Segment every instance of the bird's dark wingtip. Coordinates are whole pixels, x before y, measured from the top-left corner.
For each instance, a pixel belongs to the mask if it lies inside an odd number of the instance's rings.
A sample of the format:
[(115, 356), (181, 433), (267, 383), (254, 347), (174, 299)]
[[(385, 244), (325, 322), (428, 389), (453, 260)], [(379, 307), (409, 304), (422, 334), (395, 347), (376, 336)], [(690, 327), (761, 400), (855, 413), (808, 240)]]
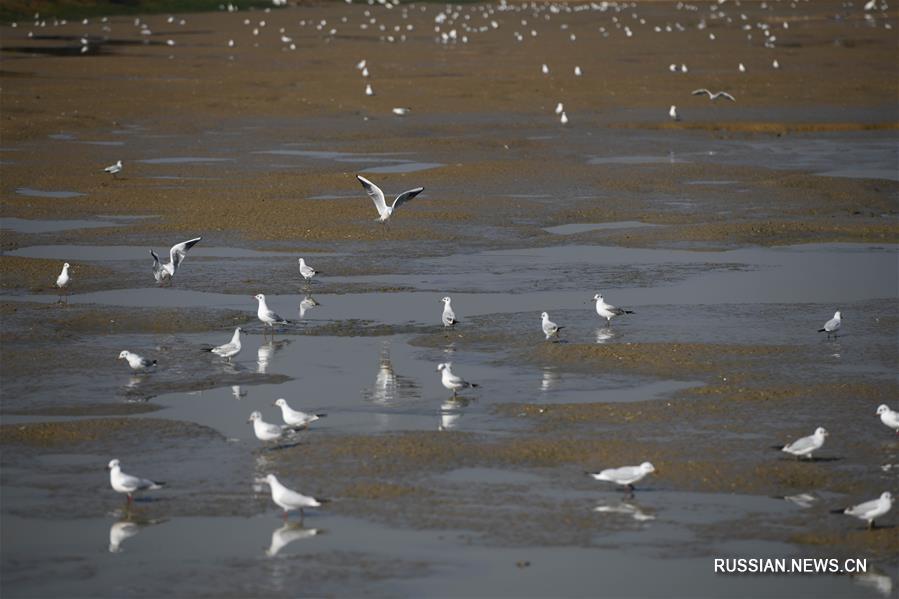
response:
[(786, 446), (784, 445), (773, 445), (775, 446), (770, 446), (770, 449), (781, 451)]
[(829, 511), (832, 514), (842, 514), (844, 513), (846, 508), (840, 508), (838, 509), (833, 509)]
[(823, 329), (820, 329), (816, 332), (826, 332), (826, 329), (822, 328)]
[(318, 418), (322, 418), (327, 417), (327, 413), (323, 413), (319, 414), (315, 414)]

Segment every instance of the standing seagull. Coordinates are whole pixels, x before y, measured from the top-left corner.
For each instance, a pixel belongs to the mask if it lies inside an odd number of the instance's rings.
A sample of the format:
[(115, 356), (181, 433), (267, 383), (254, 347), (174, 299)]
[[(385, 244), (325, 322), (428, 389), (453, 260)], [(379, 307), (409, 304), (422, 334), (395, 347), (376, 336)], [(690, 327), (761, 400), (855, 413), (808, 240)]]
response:
[(112, 488), (117, 492), (127, 494), (129, 504), (133, 499), (133, 493), (140, 491), (161, 489), (166, 483), (136, 477), (122, 472), (119, 459), (113, 459), (108, 464), (107, 469), (110, 473), (110, 483)]
[(62, 302), (63, 294), (67, 296), (68, 292), (67, 287), (70, 281), (70, 277), (69, 272), (70, 264), (66, 262), (63, 266), (60, 274), (57, 278), (56, 283), (57, 288), (60, 290), (60, 295), (59, 302)]
[(379, 213), (379, 222), (386, 222), (391, 216), (394, 211), (401, 205), (411, 200), (423, 191), (424, 187), (418, 187), (404, 192), (398, 195), (391, 206), (387, 206), (383, 192), (380, 188), (362, 176), (356, 175), (357, 178), (367, 193), (374, 203)]
[(267, 442), (285, 440), (293, 435), (296, 431), (296, 427), (289, 425), (279, 425), (267, 422), (262, 419), (261, 411), (253, 411), (247, 421), (248, 423), (252, 422), (255, 436), (261, 441)]
[(315, 275), (320, 273), (310, 266), (306, 264), (304, 258), (299, 258), (298, 261), (299, 267), (299, 271), (301, 275), (307, 283), (311, 282), (311, 281)]
[(282, 413), (282, 417), (286, 424), (307, 429), (311, 423), (327, 416), (327, 414), (321, 414), (307, 413), (292, 409), (287, 403), (285, 399), (281, 398), (275, 401), (273, 405), (279, 407)]
[(880, 416), (882, 423), (888, 427), (896, 431), (896, 434), (899, 434), (899, 412), (890, 409), (886, 404), (881, 404), (875, 413)]
[(719, 100), (717, 99), (722, 98), (735, 102), (735, 98), (729, 93), (724, 91), (712, 92), (710, 90), (703, 88), (692, 91), (691, 95), (707, 95), (711, 101)]
[(212, 348), (204, 349), (221, 357), (229, 359), (239, 353), (242, 347), (240, 336), (243, 332), (242, 328), (238, 327), (235, 330), (231, 339), (228, 343), (218, 346)]
[(812, 453), (816, 451), (822, 447), (829, 433), (824, 427), (818, 427), (815, 431), (813, 435), (801, 438), (793, 442), (782, 447), (781, 450), (801, 458), (805, 456), (812, 458)]
[(558, 338), (559, 331), (565, 328), (559, 326), (555, 323), (549, 320), (549, 316), (547, 312), (543, 312), (541, 315), (542, 323), (542, 330), (545, 335), (546, 339), (548, 340), (554, 336)]
[(680, 121), (680, 118), (677, 112), (676, 106), (675, 105), (671, 105), (671, 106), (668, 113), (670, 118), (675, 121)]
[(828, 320), (825, 324), (823, 328), (819, 329), (818, 332), (826, 332), (829, 339), (831, 335), (836, 336), (836, 332), (840, 329), (841, 325), (841, 311), (836, 311), (832, 319)]
[(286, 487), (280, 483), (274, 474), (269, 474), (261, 479), (257, 479), (257, 483), (267, 483), (270, 487), (273, 502), (284, 510), (284, 519), (286, 519), (289, 511), (295, 510), (299, 510), (302, 518), (304, 508), (313, 507), (319, 507), (324, 503), (329, 501), (325, 499), (317, 499), (313, 497), (303, 495)]
[(613, 317), (626, 314), (633, 314), (633, 311), (621, 309), (605, 302), (603, 296), (597, 292), (593, 298), (597, 314), (601, 317), (606, 319), (608, 324)]
[(197, 243), (201, 241), (202, 237), (198, 237), (193, 239), (176, 244), (170, 248), (170, 260), (167, 264), (162, 264), (154, 250), (149, 251), (154, 260), (153, 267), (153, 272), (155, 280), (159, 283), (172, 279), (177, 271), (180, 265), (186, 257), (186, 253)]
[(627, 466), (611, 469), (605, 469), (598, 473), (587, 473), (596, 480), (611, 482), (619, 485), (628, 487), (629, 490), (634, 491), (633, 483), (640, 481), (648, 474), (655, 472), (654, 466), (649, 462), (644, 462), (638, 466)]
[(268, 308), (266, 301), (265, 295), (260, 293), (254, 296), (258, 303), (257, 315), (260, 321), (271, 328), (272, 334), (274, 334), (274, 324), (291, 324), (288, 320), (284, 319), (272, 310)]
[(135, 353), (133, 353), (127, 350), (124, 350), (119, 353), (118, 359), (123, 359), (127, 360), (132, 370), (149, 370), (157, 365), (157, 360), (149, 360)]
[(455, 397), (458, 390), (470, 387), (475, 389), (479, 385), (468, 382), (451, 372), (451, 363), (442, 363), (437, 365), (437, 371), (442, 372), (441, 382), (444, 387), (453, 392), (453, 397)]
[(841, 513), (855, 517), (867, 521), (869, 530), (875, 528), (875, 519), (885, 514), (891, 510), (892, 506), (892, 496), (890, 492), (883, 492), (879, 498), (840, 510), (835, 510), (834, 513)]
[(454, 326), (458, 321), (451, 306), (451, 298), (448, 295), (440, 300), (444, 305), (444, 307), (441, 319), (444, 327), (454, 328)]
[(117, 173), (121, 172), (123, 169), (123, 164), (121, 160), (119, 160), (114, 164), (104, 168), (104, 172), (111, 174), (116, 178)]

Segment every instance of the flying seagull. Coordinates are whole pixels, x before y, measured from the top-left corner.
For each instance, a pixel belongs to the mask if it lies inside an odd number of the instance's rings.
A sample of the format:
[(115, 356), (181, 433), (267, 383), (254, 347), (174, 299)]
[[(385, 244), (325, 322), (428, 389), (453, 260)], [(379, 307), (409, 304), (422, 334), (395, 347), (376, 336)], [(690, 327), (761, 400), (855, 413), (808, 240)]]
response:
[(356, 175), (357, 178), (367, 193), (374, 203), (379, 213), (379, 222), (386, 222), (398, 207), (414, 198), (424, 190), (422, 186), (403, 192), (396, 197), (391, 206), (387, 206), (384, 194), (379, 187), (360, 175)]
[(159, 257), (153, 249), (149, 251), (154, 260), (153, 267), (153, 272), (155, 280), (159, 283), (172, 279), (183, 261), (186, 257), (188, 251), (201, 240), (202, 236), (179, 243), (170, 248), (170, 262), (163, 264), (161, 263)]
[(710, 90), (703, 88), (691, 91), (691, 95), (697, 96), (700, 95), (708, 95), (709, 99), (713, 101), (723, 98), (735, 102), (735, 98), (729, 93), (724, 91), (711, 92)]

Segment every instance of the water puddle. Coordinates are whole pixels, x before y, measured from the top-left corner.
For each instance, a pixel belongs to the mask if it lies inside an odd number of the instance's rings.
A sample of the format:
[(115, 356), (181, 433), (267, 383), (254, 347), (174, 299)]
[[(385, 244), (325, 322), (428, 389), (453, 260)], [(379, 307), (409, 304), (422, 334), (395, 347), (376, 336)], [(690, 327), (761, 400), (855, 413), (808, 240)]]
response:
[(78, 141), (84, 144), (102, 146), (117, 147), (126, 145), (124, 141)]
[(120, 226), (121, 223), (87, 220), (37, 220), (14, 218), (0, 218), (0, 229), (10, 230), (16, 232), (33, 234), (62, 231), (92, 228), (98, 228)]
[(591, 165), (610, 164), (623, 164), (628, 165), (651, 164), (676, 163), (683, 163), (687, 161), (671, 156), (663, 156), (637, 155), (635, 156), (613, 156), (609, 157), (603, 156), (595, 156), (588, 159), (587, 163)]
[(78, 197), (87, 195), (83, 193), (71, 191), (61, 191), (41, 190), (28, 187), (21, 187), (16, 189), (16, 193), (20, 195), (35, 197), (56, 198), (64, 199)]
[(543, 230), (550, 233), (562, 235), (568, 235), (575, 234), (597, 230), (612, 230), (659, 226), (653, 224), (636, 221), (615, 221), (617, 222), (595, 223), (575, 223), (556, 226), (545, 228)]
[(398, 154), (357, 154), (334, 151), (302, 150), (278, 149), (276, 150), (267, 150), (252, 152), (255, 154), (262, 154), (284, 156), (291, 156), (348, 163), (386, 162), (391, 163), (408, 163), (407, 159), (392, 158)]
[[(65, 260), (106, 261), (148, 259), (150, 247), (120, 246), (59, 245), (35, 245), (8, 251), (6, 255), (34, 258), (59, 259)], [(219, 247), (204, 247), (199, 244), (190, 250), (190, 258), (249, 258), (282, 257), (289, 260), (293, 253), (252, 250), (241, 248)], [(168, 246), (158, 245), (154, 247), (157, 253), (168, 254)], [(334, 254), (315, 254), (319, 255), (336, 255)], [(135, 217), (122, 217), (131, 219)], [(149, 216), (141, 218), (153, 218)]]

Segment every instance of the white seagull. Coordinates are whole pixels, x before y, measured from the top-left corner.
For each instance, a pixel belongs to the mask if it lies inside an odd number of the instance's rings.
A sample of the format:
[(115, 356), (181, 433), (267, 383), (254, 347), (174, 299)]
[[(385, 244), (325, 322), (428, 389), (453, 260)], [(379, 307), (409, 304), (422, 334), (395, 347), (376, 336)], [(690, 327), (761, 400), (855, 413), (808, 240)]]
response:
[(252, 422), (255, 436), (260, 440), (265, 442), (283, 440), (292, 436), (296, 431), (296, 427), (289, 425), (278, 425), (266, 422), (262, 418), (261, 412), (253, 411), (247, 421), (248, 423)]
[(541, 71), (543, 75), (548, 75), (550, 71), (548, 65), (544, 63), (543, 65), (542, 63)]
[(282, 417), (286, 424), (296, 427), (308, 428), (311, 423), (327, 416), (327, 414), (321, 413), (322, 414), (306, 413), (301, 411), (293, 410), (287, 403), (285, 399), (280, 398), (272, 404), (281, 409)]
[(315, 269), (305, 263), (304, 257), (298, 259), (299, 268), (299, 272), (306, 282), (310, 282), (316, 274), (320, 274)]
[(563, 126), (564, 125), (568, 124), (569, 120), (565, 111), (563, 110), (560, 117), (560, 122)]
[(605, 481), (628, 487), (631, 491), (634, 489), (633, 484), (641, 480), (649, 474), (655, 472), (654, 466), (649, 462), (644, 462), (638, 466), (627, 466), (603, 470), (597, 473), (587, 473), (593, 478), (600, 481)]
[(561, 115), (561, 114), (564, 110), (564, 106), (562, 102), (558, 102), (556, 107), (555, 110), (555, 114), (557, 115)]
[(304, 508), (320, 506), (328, 501), (324, 499), (317, 499), (313, 497), (303, 495), (286, 487), (278, 481), (277, 477), (273, 474), (269, 474), (261, 479), (257, 479), (257, 483), (267, 483), (270, 487), (273, 502), (283, 509), (285, 520), (289, 511), (299, 510), (302, 518)]
[(374, 203), (379, 213), (379, 217), (378, 221), (383, 222), (387, 221), (398, 207), (414, 198), (424, 190), (422, 186), (403, 192), (396, 197), (391, 206), (387, 206), (384, 194), (379, 187), (360, 175), (355, 175), (365, 190)]
[(257, 317), (274, 332), (274, 324), (290, 324), (289, 321), (281, 317), (267, 306), (265, 295), (260, 293), (253, 297), (258, 301)]
[(441, 384), (447, 389), (452, 391), (455, 398), (457, 391), (466, 388), (475, 388), (479, 385), (468, 382), (453, 373), (451, 369), (452, 363), (442, 363), (437, 365), (437, 371), (442, 373)]
[(157, 366), (157, 360), (150, 360), (128, 350), (124, 350), (119, 353), (118, 359), (123, 359), (127, 360), (130, 367), (134, 370), (147, 370)]
[(875, 528), (875, 519), (884, 515), (892, 509), (892, 496), (890, 492), (883, 492), (879, 498), (856, 505), (837, 512), (852, 516), (867, 521), (869, 530)]
[(677, 112), (676, 106), (675, 105), (671, 105), (671, 106), (668, 113), (670, 118), (675, 121), (680, 121), (680, 118)]
[(876, 414), (880, 416), (882, 423), (891, 429), (895, 430), (896, 434), (899, 434), (899, 412), (890, 409), (886, 404), (882, 404), (877, 409)]
[(836, 332), (840, 329), (841, 325), (841, 311), (836, 311), (834, 315), (831, 319), (826, 322), (823, 328), (819, 329), (818, 332), (826, 332), (828, 337), (832, 335), (836, 336)]
[(118, 160), (115, 164), (108, 166), (104, 168), (104, 172), (111, 174), (115, 177), (115, 175), (123, 170), (123, 164), (121, 160)]
[(191, 248), (202, 239), (202, 236), (179, 243), (170, 248), (170, 262), (163, 264), (161, 263), (159, 257), (153, 249), (149, 251), (154, 260), (153, 267), (153, 272), (155, 280), (159, 283), (172, 279)]
[(613, 317), (626, 314), (632, 314), (635, 312), (619, 308), (605, 302), (604, 297), (598, 293), (594, 295), (593, 299), (595, 303), (595, 308), (597, 313), (601, 318), (605, 318), (609, 324)]
[(57, 278), (56, 283), (57, 288), (60, 290), (60, 301), (62, 300), (63, 294), (63, 290), (65, 290), (68, 285), (70, 281), (70, 277), (69, 272), (70, 264), (66, 262), (63, 266), (61, 272)]
[(711, 92), (710, 90), (703, 88), (691, 91), (691, 95), (707, 95), (711, 101), (715, 101), (722, 98), (735, 102), (735, 98), (729, 93), (724, 91)]
[(230, 359), (232, 357), (237, 355), (241, 350), (242, 346), (240, 336), (243, 331), (241, 327), (236, 327), (232, 337), (229, 342), (212, 348), (204, 349), (221, 357)]
[(804, 456), (812, 458), (812, 453), (816, 451), (822, 447), (829, 433), (824, 427), (818, 427), (815, 431), (813, 435), (801, 438), (793, 442), (782, 447), (781, 451), (794, 455), (800, 458)]
[(739, 63), (738, 68), (739, 72), (744, 73), (745, 73), (747, 69), (746, 68), (743, 63)]
[(365, 89), (365, 95), (368, 96), (373, 96), (375, 95), (372, 87), (371, 84), (367, 83)]
[(447, 296), (440, 300), (444, 305), (441, 319), (444, 327), (448, 327), (453, 328), (458, 321), (451, 306), (451, 298)]
[(542, 312), (541, 316), (542, 322), (541, 326), (547, 340), (555, 336), (558, 337), (558, 332), (564, 328), (559, 326), (555, 323), (549, 320), (549, 316), (547, 312)]
[(110, 483), (112, 488), (117, 492), (127, 494), (129, 503), (133, 498), (133, 493), (140, 491), (161, 489), (166, 483), (141, 478), (124, 473), (121, 469), (119, 459), (113, 459), (108, 464), (107, 469), (110, 473)]
[(393, 108), (392, 109), (392, 113), (397, 116), (404, 116), (408, 115), (411, 111), (411, 109), (406, 107), (395, 107)]

